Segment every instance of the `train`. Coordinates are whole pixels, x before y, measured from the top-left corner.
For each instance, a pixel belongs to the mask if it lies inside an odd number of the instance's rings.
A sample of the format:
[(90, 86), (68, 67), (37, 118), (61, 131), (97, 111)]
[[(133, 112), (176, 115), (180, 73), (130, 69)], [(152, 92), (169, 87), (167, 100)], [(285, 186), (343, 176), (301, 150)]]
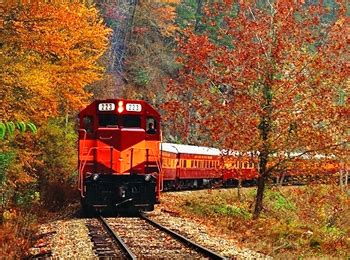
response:
[(152, 211), (155, 204), (159, 202), (161, 180), (160, 149), (161, 132), (160, 125), (160, 114), (145, 101), (119, 99), (95, 100), (79, 113), (78, 176), (78, 189), (80, 193), (81, 203), (84, 211), (104, 211), (132, 207), (139, 210)]
[[(154, 207), (160, 200), (161, 191), (188, 189), (221, 186), (233, 186), (237, 184), (238, 180), (249, 185), (254, 184), (258, 174), (257, 158), (251, 153), (228, 152), (215, 148), (162, 142), (161, 117), (157, 110), (146, 102), (141, 100), (110, 99), (94, 101), (79, 113), (78, 189), (84, 211), (120, 211), (134, 209), (141, 211), (152, 211)], [(339, 169), (336, 162), (326, 164), (327, 171), (334, 173)], [(286, 180), (294, 175), (289, 172)]]
[(256, 163), (249, 154), (228, 154), (224, 151), (216, 148), (200, 146), (189, 145), (169, 143), (161, 143), (162, 165), (162, 186), (165, 191), (170, 190), (175, 190), (218, 187), (227, 187), (237, 185), (238, 179), (242, 181), (247, 185), (253, 185), (258, 175), (257, 167)]

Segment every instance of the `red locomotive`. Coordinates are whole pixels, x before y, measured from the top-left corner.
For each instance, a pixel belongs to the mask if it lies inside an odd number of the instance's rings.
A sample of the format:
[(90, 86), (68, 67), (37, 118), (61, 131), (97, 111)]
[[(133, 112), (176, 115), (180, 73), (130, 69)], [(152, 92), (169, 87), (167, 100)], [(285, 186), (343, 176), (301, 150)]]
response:
[(79, 133), (79, 175), (78, 188), (80, 192), (82, 204), (85, 209), (107, 210), (132, 205), (138, 209), (148, 211), (153, 210), (154, 204), (158, 201), (161, 181), (160, 177), (160, 140), (161, 136), (160, 125), (160, 114), (148, 104), (143, 101), (117, 99), (109, 100), (95, 101), (79, 113), (80, 126)]

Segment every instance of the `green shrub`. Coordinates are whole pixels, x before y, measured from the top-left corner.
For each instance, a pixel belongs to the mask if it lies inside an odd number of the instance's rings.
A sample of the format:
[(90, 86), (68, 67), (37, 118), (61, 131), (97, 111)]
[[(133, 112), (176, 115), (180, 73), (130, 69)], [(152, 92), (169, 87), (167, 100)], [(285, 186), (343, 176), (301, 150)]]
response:
[(272, 205), (275, 210), (285, 210), (292, 211), (296, 210), (296, 205), (289, 200), (286, 199), (281, 193), (276, 191), (266, 190), (266, 198)]
[(43, 168), (40, 169), (40, 180), (45, 186), (47, 182), (59, 182), (66, 183), (69, 181), (74, 182), (72, 175), (76, 176), (77, 162), (77, 149), (76, 145), (77, 135), (73, 123), (66, 124), (64, 118), (59, 118), (50, 120), (47, 125), (42, 126), (39, 133), (40, 137), (39, 146), (42, 152), (41, 160), (43, 161)]
[(40, 194), (36, 189), (36, 187), (27, 187), (27, 189), (23, 189), (22, 192), (19, 193), (19, 192), (15, 194), (14, 198), (16, 206), (17, 205), (26, 208), (30, 207), (32, 203), (38, 202), (40, 199)]
[(234, 205), (224, 205), (220, 204), (222, 205), (214, 205), (212, 210), (216, 213), (225, 216), (237, 217), (245, 219), (251, 219), (252, 216), (251, 213), (246, 210), (246, 209), (238, 207)]
[(4, 185), (7, 179), (6, 176), (6, 172), (8, 168), (13, 161), (15, 157), (15, 153), (13, 152), (0, 152), (0, 188)]
[(326, 235), (327, 237), (335, 239), (341, 238), (346, 235), (346, 232), (343, 230), (339, 229), (339, 228), (334, 226), (330, 226), (326, 225), (327, 226), (322, 227), (320, 231)]
[(133, 82), (138, 85), (141, 86), (147, 86), (150, 81), (150, 77), (149, 72), (142, 68), (137, 68), (139, 69), (135, 69), (132, 74), (133, 78)]

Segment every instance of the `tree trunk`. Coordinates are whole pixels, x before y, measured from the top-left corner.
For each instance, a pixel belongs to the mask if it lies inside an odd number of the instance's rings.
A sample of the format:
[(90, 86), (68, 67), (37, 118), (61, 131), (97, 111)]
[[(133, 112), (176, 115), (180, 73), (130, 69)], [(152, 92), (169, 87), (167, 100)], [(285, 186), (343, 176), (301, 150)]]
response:
[(342, 191), (344, 191), (343, 177), (344, 173), (343, 175), (343, 169), (340, 169), (339, 176), (339, 184)]
[(237, 190), (238, 200), (241, 201), (242, 199), (241, 194), (241, 190), (242, 180), (238, 180), (238, 185)]
[(277, 186), (282, 186), (285, 178), (285, 174), (287, 173), (283, 172), (279, 179), (279, 183), (277, 183)]
[(196, 17), (195, 24), (195, 32), (199, 32), (200, 24), (200, 22), (202, 18), (202, 12), (203, 0), (198, 0), (196, 1), (197, 3)]
[(272, 127), (272, 117), (271, 119), (272, 111), (272, 105), (271, 107), (272, 99), (272, 91), (270, 83), (273, 78), (272, 73), (268, 78), (266, 84), (264, 84), (263, 93), (264, 94), (263, 113), (260, 123), (258, 127), (260, 131), (260, 134), (262, 142), (262, 148), (259, 155), (259, 174), (257, 186), (257, 193), (255, 207), (253, 215), (253, 218), (256, 219), (259, 217), (261, 212), (263, 208), (263, 198), (265, 187), (265, 182), (268, 176), (269, 172), (267, 168), (269, 159), (269, 155), (271, 154), (271, 147), (269, 137)]
[(69, 119), (69, 114), (70, 113), (66, 112), (65, 121), (65, 128), (64, 133), (67, 134), (68, 130), (67, 131), (68, 127)]
[(348, 180), (349, 174), (348, 169), (347, 169), (345, 164), (344, 163), (344, 168), (340, 169), (340, 176), (339, 176), (340, 178), (339, 182), (341, 190), (344, 191), (346, 190), (348, 184)]
[(253, 216), (253, 219), (257, 219), (260, 215), (261, 212), (263, 208), (263, 198), (265, 187), (265, 178), (264, 176), (260, 176), (258, 177), (257, 186), (257, 193), (255, 205)]

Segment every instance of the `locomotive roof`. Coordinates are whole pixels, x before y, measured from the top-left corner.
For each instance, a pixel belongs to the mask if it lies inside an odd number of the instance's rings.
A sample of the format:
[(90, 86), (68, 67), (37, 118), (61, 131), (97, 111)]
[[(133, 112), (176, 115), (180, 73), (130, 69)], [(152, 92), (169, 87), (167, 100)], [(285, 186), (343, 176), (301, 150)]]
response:
[(161, 143), (161, 150), (166, 152), (177, 153), (189, 154), (206, 155), (212, 155), (217, 156), (221, 155), (221, 151), (219, 149), (201, 146), (185, 145), (181, 144), (165, 143)]
[[(139, 100), (119, 99), (107, 99), (105, 100), (95, 100), (87, 106), (82, 110), (80, 111), (79, 116), (83, 116), (87, 113), (91, 114), (102, 113), (113, 113), (118, 114), (120, 113), (117, 113), (117, 105), (119, 101), (123, 102), (124, 106), (128, 104), (141, 104), (142, 106), (142, 110), (137, 112), (131, 111), (126, 111), (127, 109), (124, 110), (124, 112), (121, 112), (120, 115), (127, 114), (132, 114), (145, 116), (150, 115), (155, 116), (160, 119), (160, 115), (158, 111), (154, 108), (147, 102), (143, 100)], [(97, 108), (100, 103), (107, 103), (105, 104), (111, 103), (115, 104), (115, 109), (114, 109), (110, 111), (97, 111)]]

